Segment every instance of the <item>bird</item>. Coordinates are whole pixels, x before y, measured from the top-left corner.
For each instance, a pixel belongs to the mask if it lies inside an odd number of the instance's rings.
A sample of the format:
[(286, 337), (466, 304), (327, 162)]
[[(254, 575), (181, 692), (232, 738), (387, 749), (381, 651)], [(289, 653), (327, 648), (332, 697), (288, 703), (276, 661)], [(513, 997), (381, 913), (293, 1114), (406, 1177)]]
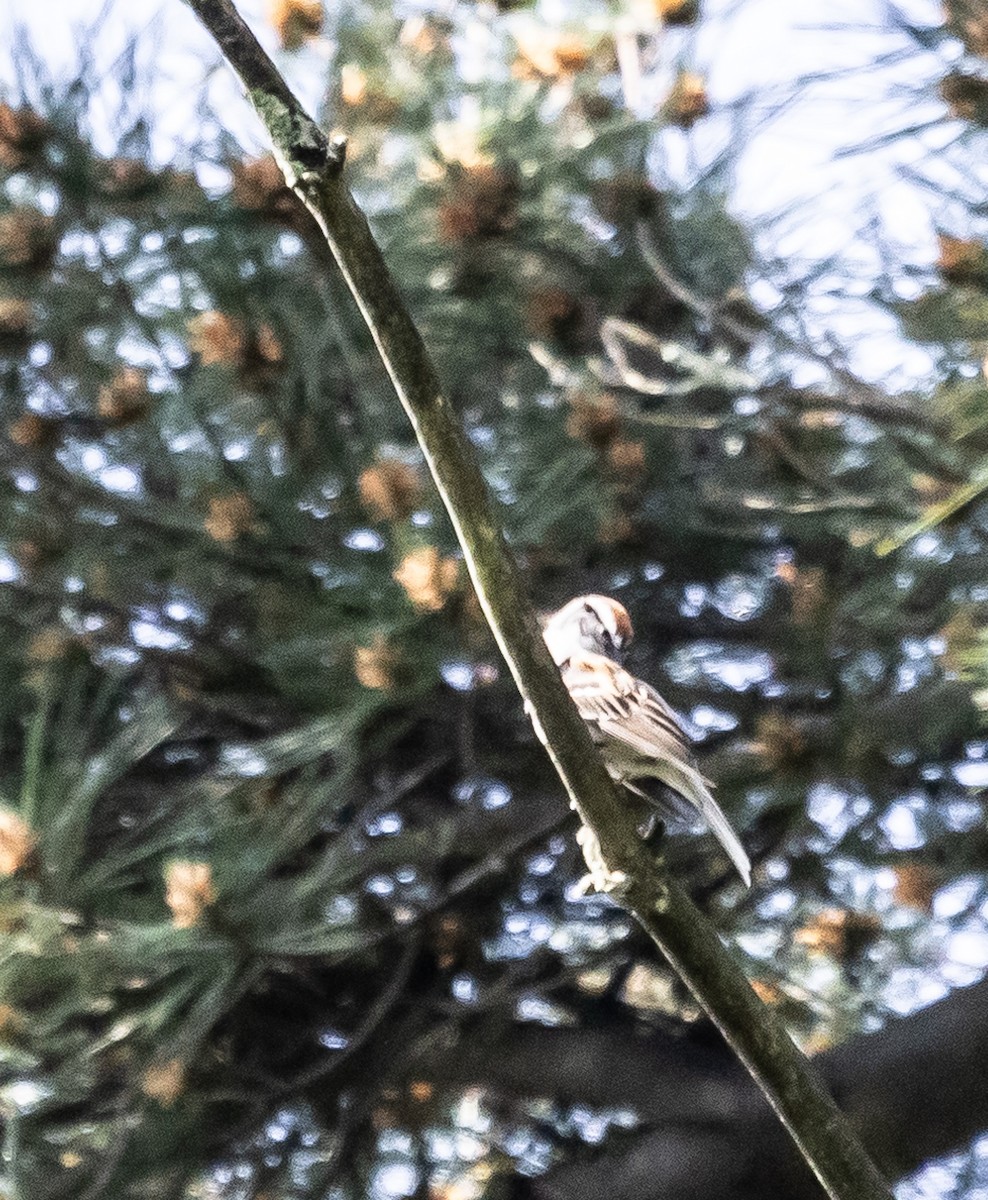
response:
[[(676, 715), (655, 688), (627, 671), (618, 659), (634, 634), (627, 609), (613, 598), (592, 594), (576, 597), (546, 619), (542, 634), (568, 691), (602, 753), (610, 777), (656, 808), (679, 813), (683, 801), (690, 816), (700, 815), (717, 838), (748, 888), (751, 884), (751, 865), (746, 851), (693, 760), (687, 734)], [(673, 796), (655, 797), (637, 784), (652, 779), (658, 779)]]

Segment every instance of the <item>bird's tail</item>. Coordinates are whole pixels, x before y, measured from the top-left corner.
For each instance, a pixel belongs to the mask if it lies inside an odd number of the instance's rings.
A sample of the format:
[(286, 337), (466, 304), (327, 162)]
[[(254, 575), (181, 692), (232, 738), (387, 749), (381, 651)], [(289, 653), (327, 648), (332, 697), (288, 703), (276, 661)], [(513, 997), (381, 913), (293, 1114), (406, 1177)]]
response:
[(702, 777), (697, 775), (696, 801), (705, 820), (727, 853), (747, 887), (751, 887), (751, 865), (749, 857), (725, 814), (714, 798)]
[(751, 887), (751, 866), (749, 857), (725, 814), (713, 796), (707, 782), (698, 770), (686, 763), (665, 757), (657, 765), (656, 776), (674, 792), (684, 799), (693, 810), (697, 811), (717, 838), (747, 886)]

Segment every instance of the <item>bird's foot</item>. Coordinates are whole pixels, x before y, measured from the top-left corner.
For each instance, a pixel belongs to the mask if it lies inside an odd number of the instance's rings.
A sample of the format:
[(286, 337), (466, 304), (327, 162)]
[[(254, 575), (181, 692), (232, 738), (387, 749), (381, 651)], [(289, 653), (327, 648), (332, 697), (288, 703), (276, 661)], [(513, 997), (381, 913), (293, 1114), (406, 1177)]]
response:
[(592, 889), (598, 892), (611, 893), (622, 890), (628, 879), (625, 872), (618, 870), (611, 870), (604, 860), (598, 839), (593, 830), (586, 825), (581, 825), (576, 834), (577, 841), (583, 851), (584, 857), (589, 869), (588, 874), (581, 879), (578, 885), (578, 890), (581, 895), (586, 895)]

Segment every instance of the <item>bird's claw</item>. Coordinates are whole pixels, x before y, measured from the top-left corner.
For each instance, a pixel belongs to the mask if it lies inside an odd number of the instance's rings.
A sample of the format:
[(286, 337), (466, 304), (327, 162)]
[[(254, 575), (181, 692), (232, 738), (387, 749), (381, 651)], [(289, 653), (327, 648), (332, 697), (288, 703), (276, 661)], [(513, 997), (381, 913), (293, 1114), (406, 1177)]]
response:
[(597, 836), (589, 826), (581, 825), (576, 834), (577, 841), (583, 851), (584, 857), (589, 869), (588, 874), (581, 879), (578, 885), (578, 893), (585, 896), (592, 889), (602, 893), (614, 893), (622, 890), (629, 880), (625, 871), (610, 869), (605, 862)]

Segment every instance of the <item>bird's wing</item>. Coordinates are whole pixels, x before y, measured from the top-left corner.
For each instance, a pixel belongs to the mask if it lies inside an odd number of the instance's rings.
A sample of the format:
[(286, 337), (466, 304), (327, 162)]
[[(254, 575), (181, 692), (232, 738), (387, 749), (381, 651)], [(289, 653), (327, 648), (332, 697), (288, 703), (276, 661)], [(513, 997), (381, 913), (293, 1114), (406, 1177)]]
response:
[[(651, 776), (657, 778), (704, 818), (737, 868), (747, 887), (751, 883), (751, 868), (747, 853), (711, 792), (709, 785), (692, 761), (687, 736), (671, 708), (654, 689), (602, 655), (584, 654), (569, 658), (560, 668), (566, 685), (583, 719), (598, 729), (604, 740), (620, 743), (632, 752), (623, 762), (621, 754), (610, 752), (611, 771), (626, 783)], [(649, 798), (631, 783), (633, 790)]]
[(604, 735), (621, 742), (646, 758), (667, 757), (689, 760), (688, 738), (673, 711), (655, 690), (605, 656), (587, 653), (570, 657), (562, 666), (563, 680), (584, 720), (596, 725)]

